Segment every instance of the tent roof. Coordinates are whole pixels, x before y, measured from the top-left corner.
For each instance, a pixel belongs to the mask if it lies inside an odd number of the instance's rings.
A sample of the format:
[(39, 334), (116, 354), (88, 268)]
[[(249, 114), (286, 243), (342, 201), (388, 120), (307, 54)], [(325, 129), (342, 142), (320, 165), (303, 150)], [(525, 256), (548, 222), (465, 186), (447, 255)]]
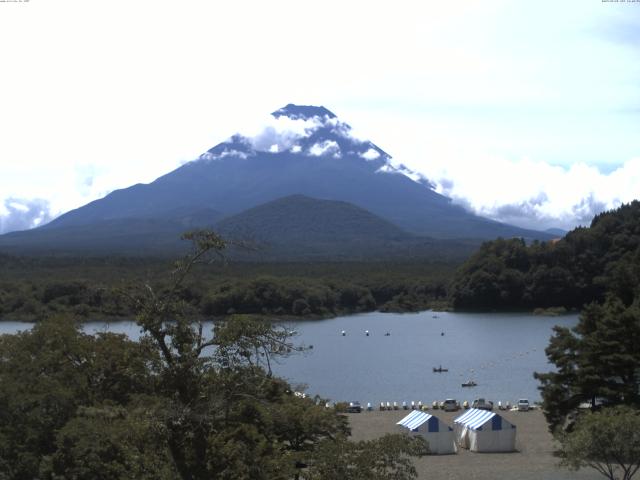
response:
[(408, 415), (396, 423), (411, 430), (414, 430), (418, 428), (423, 424), (433, 417), (433, 416), (422, 411), (414, 410)]
[[(455, 419), (454, 418), (454, 423), (461, 424), (470, 429), (475, 430), (480, 429), (484, 425), (491, 420), (496, 416), (501, 419), (503, 418), (493, 412), (479, 409), (471, 409)], [(503, 423), (499, 421), (500, 425)]]

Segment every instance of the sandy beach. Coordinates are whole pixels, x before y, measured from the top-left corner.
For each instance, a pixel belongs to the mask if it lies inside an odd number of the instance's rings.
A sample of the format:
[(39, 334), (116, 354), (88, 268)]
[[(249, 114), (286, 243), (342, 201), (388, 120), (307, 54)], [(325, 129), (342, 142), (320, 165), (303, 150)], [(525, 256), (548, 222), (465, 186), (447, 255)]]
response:
[[(475, 453), (459, 448), (456, 455), (431, 455), (415, 461), (420, 479), (441, 480), (463, 479), (468, 480), (513, 479), (532, 480), (536, 479), (563, 480), (592, 480), (604, 478), (593, 469), (585, 469), (575, 472), (557, 466), (558, 461), (552, 454), (554, 447), (553, 440), (548, 431), (544, 416), (540, 410), (533, 410), (526, 412), (504, 411), (497, 412), (517, 427), (516, 452), (508, 453)], [(410, 412), (402, 410), (394, 411), (379, 411), (375, 410), (370, 412), (364, 411), (358, 414), (348, 414), (352, 430), (352, 439), (357, 440), (367, 440), (376, 438), (387, 433), (398, 433), (404, 430), (394, 424)], [(449, 425), (453, 425), (453, 419), (465, 411), (447, 412), (431, 409), (429, 413), (434, 414)]]

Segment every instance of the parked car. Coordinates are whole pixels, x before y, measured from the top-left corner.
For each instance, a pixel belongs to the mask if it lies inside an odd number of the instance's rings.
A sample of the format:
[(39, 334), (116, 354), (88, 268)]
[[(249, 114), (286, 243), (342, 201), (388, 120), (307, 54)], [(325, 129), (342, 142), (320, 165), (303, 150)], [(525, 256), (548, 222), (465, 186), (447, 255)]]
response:
[(528, 411), (530, 408), (530, 404), (528, 400), (529, 399), (519, 399), (517, 405), (518, 411)]
[(347, 410), (348, 413), (361, 413), (362, 409), (360, 402), (356, 401), (352, 401), (354, 402), (350, 402), (346, 410)]
[(454, 399), (446, 399), (443, 403), (441, 407), (442, 410), (450, 412), (452, 411), (456, 411), (460, 409), (460, 406), (458, 402)]
[(479, 398), (475, 400), (474, 400), (472, 405), (472, 409), (473, 408), (488, 410), (492, 410), (493, 408), (493, 402), (486, 400), (483, 398)]

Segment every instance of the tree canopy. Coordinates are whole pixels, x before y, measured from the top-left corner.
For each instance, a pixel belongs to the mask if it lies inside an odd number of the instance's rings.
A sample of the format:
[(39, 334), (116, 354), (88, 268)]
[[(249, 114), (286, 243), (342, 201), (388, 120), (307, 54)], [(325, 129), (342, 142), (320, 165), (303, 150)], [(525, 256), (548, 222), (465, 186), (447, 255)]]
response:
[(542, 394), (544, 411), (552, 431), (564, 425), (569, 415), (573, 416), (580, 405), (586, 403), (592, 410), (603, 404), (608, 405), (626, 404), (640, 407), (640, 316), (639, 301), (628, 306), (615, 297), (610, 297), (603, 305), (591, 304), (583, 310), (579, 322), (574, 328), (556, 327), (546, 352), (549, 359), (556, 367), (556, 371), (545, 373), (535, 373), (536, 378), (541, 382), (540, 390)]
[(522, 239), (499, 239), (486, 243), (458, 270), (450, 287), (450, 296), (453, 307), (457, 309), (483, 309), (488, 310), (545, 308), (552, 307), (579, 308), (593, 301), (602, 302), (609, 293), (614, 294), (628, 306), (637, 294), (640, 283), (640, 202), (635, 201), (618, 209), (596, 215), (589, 228), (576, 228), (563, 238), (553, 242), (534, 242), (528, 246)]
[(624, 407), (616, 407), (586, 414), (579, 418), (574, 429), (571, 433), (566, 433), (561, 436), (561, 448), (559, 452), (561, 464), (575, 470), (584, 467), (591, 467), (610, 480), (629, 480), (640, 470), (640, 411)]
[(194, 266), (223, 251), (226, 242), (210, 232), (196, 232), (187, 236), (195, 245), (194, 251), (175, 265), (172, 279), (160, 287), (148, 284), (123, 292), (137, 313), (137, 321), (144, 333), (139, 342), (111, 333), (83, 334), (75, 321), (67, 316), (45, 319), (28, 331), (0, 338), (0, 478), (23, 480), (36, 478), (113, 480), (126, 478), (199, 480), (204, 479), (334, 479), (336, 471), (348, 472), (344, 478), (410, 479), (416, 476), (410, 457), (427, 453), (426, 443), (401, 434), (370, 442), (350, 442), (347, 419), (321, 399), (295, 395), (290, 385), (271, 374), (270, 362), (276, 357), (293, 353), (297, 350), (286, 330), (247, 316), (234, 315), (216, 324), (213, 332), (204, 332), (202, 324), (192, 319), (193, 307), (184, 293), (184, 282)]

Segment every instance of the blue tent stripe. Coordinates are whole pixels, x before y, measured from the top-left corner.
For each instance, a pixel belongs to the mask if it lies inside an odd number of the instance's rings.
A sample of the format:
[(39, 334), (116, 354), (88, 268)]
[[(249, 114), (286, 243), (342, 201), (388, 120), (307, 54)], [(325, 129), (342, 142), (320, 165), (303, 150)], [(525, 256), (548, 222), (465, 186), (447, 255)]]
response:
[[(477, 409), (471, 409), (464, 414), (454, 420), (454, 423), (462, 425), (473, 430), (480, 430), (487, 422), (491, 420), (493, 429), (497, 430), (502, 428), (502, 418), (494, 412)], [(499, 417), (499, 420), (492, 420), (495, 417)]]
[(411, 430), (417, 430), (420, 426), (429, 421), (433, 416), (424, 412), (420, 411), (414, 411), (396, 423)]

